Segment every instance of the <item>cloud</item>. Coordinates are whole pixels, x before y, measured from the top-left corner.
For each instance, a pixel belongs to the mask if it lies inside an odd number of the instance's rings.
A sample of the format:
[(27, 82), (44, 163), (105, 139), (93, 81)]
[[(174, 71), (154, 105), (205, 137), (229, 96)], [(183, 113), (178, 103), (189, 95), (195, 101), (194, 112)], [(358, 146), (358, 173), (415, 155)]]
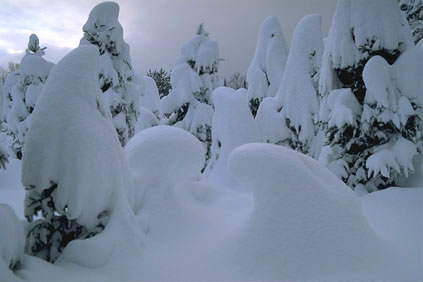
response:
[[(323, 17), (323, 30), (327, 31), (335, 6), (336, 0), (299, 0), (295, 1), (285, 0), (177, 0), (119, 0), (120, 10), (120, 21), (124, 29), (124, 36), (131, 49), (132, 62), (136, 71), (143, 75), (149, 69), (172, 68), (183, 44), (192, 38), (198, 24), (203, 22), (211, 37), (219, 43), (221, 57), (226, 60), (221, 63), (220, 76), (226, 76), (235, 71), (245, 74), (253, 56), (260, 26), (266, 17), (273, 15), (278, 17), (287, 40), (291, 38), (296, 23), (304, 16), (311, 13), (320, 13)], [(34, 0), (30, 1), (20, 0), (2, 0), (2, 7), (0, 11), (0, 61), (17, 60), (19, 54), (9, 54), (6, 50), (25, 50), (30, 33), (38, 34), (41, 46), (48, 46), (46, 57), (53, 61), (57, 61), (71, 49), (77, 47), (82, 36), (82, 28), (91, 10), (100, 0)]]

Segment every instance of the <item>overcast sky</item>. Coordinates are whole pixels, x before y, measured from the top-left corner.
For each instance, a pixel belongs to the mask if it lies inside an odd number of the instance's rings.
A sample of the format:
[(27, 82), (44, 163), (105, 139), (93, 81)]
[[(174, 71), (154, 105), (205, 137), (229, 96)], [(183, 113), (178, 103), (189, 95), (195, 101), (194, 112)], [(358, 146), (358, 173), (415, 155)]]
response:
[[(168, 70), (172, 68), (183, 44), (192, 38), (199, 23), (203, 22), (210, 37), (219, 43), (220, 57), (224, 59), (220, 68), (221, 77), (237, 71), (245, 74), (254, 54), (257, 37), (262, 22), (269, 16), (277, 16), (287, 40), (290, 41), (297, 22), (306, 15), (316, 13), (323, 16), (323, 32), (326, 36), (337, 0), (123, 0), (118, 2), (120, 6), (119, 20), (123, 27), (125, 40), (130, 46), (133, 66), (138, 73), (143, 74), (149, 69), (156, 69), (163, 67)], [(73, 48), (77, 47), (82, 36), (82, 27), (86, 20), (91, 9), (101, 1), (95, 0), (0, 0), (0, 63), (3, 67), (10, 61), (19, 62), (23, 55), (30, 33), (37, 33), (41, 46), (47, 46), (45, 59), (56, 62)]]

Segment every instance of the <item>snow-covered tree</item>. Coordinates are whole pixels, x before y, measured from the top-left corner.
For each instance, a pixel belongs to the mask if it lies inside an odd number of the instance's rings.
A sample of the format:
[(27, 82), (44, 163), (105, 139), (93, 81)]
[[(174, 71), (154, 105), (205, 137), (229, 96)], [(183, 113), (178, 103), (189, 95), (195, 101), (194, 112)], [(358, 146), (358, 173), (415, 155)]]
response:
[(46, 61), (43, 57), (46, 47), (42, 48), (39, 45), (39, 38), (33, 33), (29, 39), (28, 46), (26, 53), (21, 62), (18, 70), (9, 74), (3, 87), (2, 116), (2, 120), (6, 121), (7, 134), (12, 137), (12, 150), (16, 158), (21, 159), (26, 136), (30, 124), (31, 116), (44, 84), (54, 63)]
[(322, 20), (320, 15), (310, 15), (303, 18), (297, 25), (293, 35), (286, 67), (287, 71), (284, 74), (280, 88), (277, 94), (277, 97), (282, 108), (282, 114), (286, 121), (286, 125), (290, 130), (290, 136), (287, 141), (291, 148), (302, 152), (314, 156), (314, 149), (312, 146), (317, 132), (317, 128), (319, 108), (319, 100), (317, 95), (321, 61), (323, 50), (323, 42), (321, 32), (321, 24)]
[(260, 30), (257, 42), (255, 54), (247, 73), (248, 94), (249, 105), (254, 116), (256, 115), (259, 106), (262, 100), (266, 97), (271, 97), (275, 96), (280, 86), (285, 69), (288, 53), (288, 47), (277, 18), (272, 16), (267, 18), (263, 23)]
[(156, 70), (152, 71), (151, 69), (147, 72), (147, 76), (151, 77), (155, 82), (157, 86), (159, 92), (160, 98), (162, 98), (167, 95), (168, 95), (171, 89), (170, 76), (170, 75), (167, 71), (162, 68), (161, 67), (159, 71)]
[(16, 215), (11, 207), (5, 204), (0, 204), (0, 226), (2, 226), (2, 230), (0, 233), (0, 279), (3, 281), (15, 281), (11, 271), (15, 271), (20, 268), (23, 257), (25, 240), (24, 235), (23, 224)]
[(239, 72), (235, 72), (230, 76), (229, 77), (224, 79), (224, 85), (222, 86), (233, 88), (231, 89), (237, 90), (241, 88), (243, 88), (247, 89), (247, 84), (246, 77), (245, 75), (241, 75)]
[(234, 89), (226, 87), (218, 87), (213, 93), (213, 99), (215, 102), (215, 112), (213, 117), (212, 132), (211, 158), (205, 173), (211, 177), (226, 178), (230, 178), (226, 165), (229, 154), (236, 148), (246, 143), (257, 142), (261, 141), (259, 130), (255, 120), (249, 108), (246, 94), (246, 90), (242, 88), (236, 91)]
[[(71, 240), (92, 237), (104, 229), (114, 210), (114, 203), (123, 196), (121, 188), (126, 186), (125, 163), (122, 148), (109, 117), (108, 109), (102, 104), (102, 95), (97, 81), (101, 62), (98, 53), (98, 49), (92, 46), (80, 46), (65, 57), (54, 67), (40, 97), (34, 112), (25, 147), (22, 165), (22, 182), (26, 189), (25, 206), (25, 216), (30, 223), (27, 228), (26, 252), (49, 261), (54, 262)], [(35, 215), (40, 218), (33, 221)]]
[(211, 39), (201, 24), (198, 28), (195, 36), (182, 47), (181, 54), (177, 62), (177, 66), (171, 71), (171, 81), (172, 89), (168, 96), (164, 97), (161, 101), (161, 109), (163, 114), (167, 119), (167, 123), (184, 129), (190, 132), (200, 140), (204, 145), (206, 149), (206, 162), (210, 157), (211, 135), (211, 129), (213, 110), (212, 92), (219, 84), (219, 80), (217, 75), (219, 63), (219, 50), (217, 42)]
[(399, 0), (399, 4), (401, 9), (405, 15), (409, 23), (412, 30), (413, 39), (416, 44), (423, 38), (423, 0)]
[[(400, 134), (415, 145), (417, 134), (414, 123), (419, 120), (411, 111), (410, 106), (401, 96), (406, 96), (409, 90), (402, 91), (400, 86), (395, 84), (395, 74), (390, 74), (389, 66), (395, 63), (400, 55), (413, 45), (408, 25), (405, 21), (395, 0), (376, 0), (372, 1), (358, 0), (339, 0), (334, 14), (324, 52), (319, 87), (319, 94), (321, 99), (320, 116), (321, 127), (326, 133), (328, 147), (323, 149), (320, 158), (326, 165), (350, 186), (364, 185), (371, 191), (394, 183), (395, 177), (386, 177), (387, 173), (378, 174), (371, 160), (372, 154), (376, 153), (380, 148), (398, 140)], [(374, 99), (374, 95), (385, 98), (381, 100)], [(400, 107), (404, 113), (397, 112)], [(409, 130), (410, 125), (413, 129)]]
[(139, 86), (141, 95), (140, 98), (140, 105), (138, 120), (136, 124), (135, 131), (136, 133), (144, 129), (155, 126), (159, 125), (162, 118), (160, 110), (160, 94), (154, 79), (149, 76), (138, 77), (136, 74), (136, 82)]
[(123, 29), (118, 20), (119, 10), (119, 4), (112, 2), (104, 2), (95, 6), (89, 15), (89, 17), (83, 28), (84, 35), (80, 42), (80, 45), (91, 44), (98, 46), (101, 60), (101, 67), (99, 75), (99, 81), (100, 87), (103, 93), (104, 99), (110, 110), (114, 125), (118, 134), (121, 144), (125, 145), (129, 139), (134, 135), (136, 122), (139, 114), (139, 90), (136, 84), (133, 82), (134, 76), (129, 50), (129, 45), (123, 40)]

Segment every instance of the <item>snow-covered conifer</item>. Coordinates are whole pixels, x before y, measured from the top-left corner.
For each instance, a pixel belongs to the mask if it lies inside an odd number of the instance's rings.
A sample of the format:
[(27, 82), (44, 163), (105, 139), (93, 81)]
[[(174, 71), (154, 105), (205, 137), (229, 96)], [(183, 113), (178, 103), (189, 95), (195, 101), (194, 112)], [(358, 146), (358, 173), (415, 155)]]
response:
[(206, 162), (210, 157), (211, 135), (211, 129), (213, 110), (212, 92), (219, 84), (217, 73), (219, 62), (219, 50), (217, 42), (211, 39), (208, 33), (204, 30), (203, 23), (198, 28), (195, 36), (182, 47), (181, 54), (177, 61), (177, 66), (171, 71), (171, 81), (172, 89), (168, 96), (164, 97), (161, 101), (161, 109), (163, 114), (167, 119), (167, 124), (177, 126), (190, 132), (200, 140), (204, 145), (206, 149)]
[(99, 82), (106, 105), (110, 108), (110, 112), (121, 144), (125, 145), (129, 139), (134, 135), (136, 122), (139, 114), (139, 91), (138, 87), (134, 82), (134, 72), (132, 66), (129, 50), (129, 45), (123, 40), (123, 29), (118, 20), (119, 12), (119, 4), (112, 2), (104, 2), (95, 6), (89, 15), (89, 17), (83, 28), (84, 35), (79, 45), (92, 44), (97, 46), (100, 54), (101, 66), (99, 76)]
[(399, 0), (399, 4), (401, 9), (405, 15), (409, 23), (411, 28), (414, 41), (417, 44), (423, 37), (423, 0)]
[[(98, 49), (92, 46), (80, 46), (65, 57), (54, 67), (37, 103), (28, 133), (22, 164), (22, 182), (26, 189), (25, 206), (25, 216), (29, 222), (27, 233), (26, 252), (52, 262), (57, 258), (71, 240), (91, 237), (103, 230), (113, 212), (115, 201), (123, 191), (116, 192), (118, 188), (125, 186), (125, 162), (122, 148), (110, 119), (105, 117), (108, 113), (101, 108), (101, 91), (97, 82), (101, 61), (98, 54)], [(34, 216), (42, 216), (34, 221)]]
[[(387, 177), (387, 173), (380, 175), (369, 157), (378, 150), (396, 142), (402, 132), (407, 131), (411, 120), (416, 121), (411, 104), (402, 98), (409, 89), (401, 93), (401, 86), (396, 84), (395, 72), (390, 65), (394, 64), (400, 55), (413, 45), (408, 27), (395, 0), (376, 0), (372, 1), (358, 0), (339, 0), (337, 4), (323, 55), (321, 73), (319, 84), (319, 94), (321, 99), (320, 114), (321, 127), (326, 133), (328, 148), (322, 151), (321, 160), (350, 186), (354, 187), (358, 184), (363, 184), (371, 191), (394, 183), (396, 176)], [(416, 143), (416, 130), (412, 129), (407, 139), (412, 143)]]
[(229, 177), (226, 166), (227, 159), (229, 155), (235, 148), (247, 143), (256, 142), (261, 142), (259, 130), (256, 122), (249, 109), (248, 102), (246, 94), (246, 90), (242, 88), (236, 91), (234, 89), (226, 87), (218, 87), (213, 93), (213, 99), (215, 102), (215, 112), (213, 116), (212, 133), (211, 158), (206, 170), (206, 173), (212, 176), (217, 175), (222, 178)]
[(138, 119), (136, 124), (135, 131), (137, 133), (142, 130), (151, 127), (159, 125), (162, 118), (160, 110), (160, 99), (159, 92), (155, 80), (149, 76), (138, 77), (136, 74), (137, 83), (140, 87), (140, 94), (141, 92), (140, 101), (140, 106)]
[(53, 65), (53, 63), (47, 61), (42, 57), (45, 53), (46, 47), (42, 48), (39, 45), (39, 38), (33, 33), (29, 39), (28, 46), (26, 53), (21, 62), (18, 71), (11, 73), (7, 78), (3, 90), (4, 95), (2, 104), (2, 118), (7, 124), (7, 134), (12, 137), (12, 150), (16, 158), (21, 159), (24, 145), (31, 118), (32, 113), (45, 82)]
[(286, 69), (290, 71), (285, 71), (277, 97), (282, 108), (282, 114), (286, 121), (286, 125), (290, 130), (290, 136), (288, 139), (288, 145), (292, 148), (307, 154), (314, 155), (312, 144), (317, 132), (317, 128), (319, 107), (319, 100), (317, 94), (321, 60), (323, 49), (323, 42), (321, 32), (321, 15), (308, 15), (301, 20), (297, 25), (291, 42), (290, 51), (287, 62)]
[(248, 93), (247, 93), (249, 104), (254, 117), (256, 115), (260, 102), (266, 97), (271, 97), (275, 96), (280, 86), (284, 72), (288, 54), (288, 47), (279, 23), (276, 17), (270, 16), (263, 23), (260, 30), (257, 42), (255, 54), (247, 73)]
[(6, 164), (8, 161), (8, 159), (9, 155), (7, 151), (1, 143), (0, 145), (0, 169), (4, 169), (6, 168)]

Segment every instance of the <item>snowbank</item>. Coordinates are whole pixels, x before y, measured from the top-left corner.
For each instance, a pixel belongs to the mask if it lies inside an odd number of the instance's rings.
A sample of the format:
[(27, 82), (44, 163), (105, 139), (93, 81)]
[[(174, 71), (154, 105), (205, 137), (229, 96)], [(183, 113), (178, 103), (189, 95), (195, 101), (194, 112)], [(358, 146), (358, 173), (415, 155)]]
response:
[(243, 183), (253, 185), (255, 202), (253, 213), (244, 226), (235, 232), (229, 240), (225, 242), (218, 253), (219, 266), (223, 269), (222, 277), (226, 280), (232, 279), (275, 280), (281, 279), (292, 280), (332, 280), (347, 279), (351, 280), (392, 279), (403, 279), (412, 273), (401, 272), (400, 266), (394, 267), (399, 262), (393, 251), (377, 237), (368, 225), (361, 211), (360, 203), (351, 189), (345, 185), (329, 171), (314, 160), (304, 155), (283, 147), (269, 144), (247, 144), (233, 151), (228, 160), (229, 169), (236, 179)]

